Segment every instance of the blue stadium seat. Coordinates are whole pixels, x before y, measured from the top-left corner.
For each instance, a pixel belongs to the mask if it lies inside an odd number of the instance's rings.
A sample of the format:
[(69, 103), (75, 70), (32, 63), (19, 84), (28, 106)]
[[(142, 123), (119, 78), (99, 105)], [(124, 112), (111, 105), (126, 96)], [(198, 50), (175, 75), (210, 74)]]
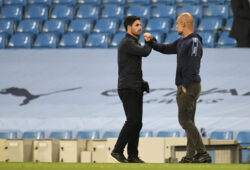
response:
[(60, 19), (71, 20), (73, 17), (73, 7), (71, 6), (63, 6), (59, 5), (54, 7), (53, 6), (50, 18), (55, 19)]
[(72, 131), (54, 131), (50, 133), (49, 138), (58, 139), (72, 139)]
[(230, 18), (226, 20), (226, 24), (224, 29), (230, 31), (232, 26), (233, 20), (233, 18)]
[(40, 30), (39, 31), (40, 25), (40, 24), (39, 20), (27, 19), (25, 20), (21, 20), (18, 24), (16, 31), (17, 32), (29, 32), (34, 34), (38, 34)]
[(149, 5), (150, 1), (151, 0), (126, 0), (126, 3), (129, 5), (139, 4), (142, 5)]
[(132, 5), (134, 6), (131, 6), (125, 9), (126, 12), (125, 13), (126, 16), (130, 16), (132, 15), (137, 16), (141, 18), (146, 18), (147, 20), (150, 16), (150, 6), (136, 5)]
[(0, 8), (2, 5), (2, 0), (0, 0)]
[(197, 33), (202, 37), (203, 45), (203, 47), (206, 47), (211, 48), (215, 46), (216, 34), (213, 33), (208, 31), (198, 31)]
[(93, 27), (94, 23), (93, 19), (74, 19), (76, 20), (71, 20), (71, 21), (68, 27), (68, 31), (71, 32), (76, 32), (87, 33), (87, 34), (91, 32), (92, 32)]
[[(142, 29), (143, 31), (144, 29), (145, 25), (146, 27), (147, 19), (144, 18), (140, 18)], [(126, 32), (124, 25), (124, 20), (122, 20), (120, 26), (118, 30), (120, 32)]]
[(179, 4), (186, 4), (184, 5), (189, 4), (199, 4), (200, 2), (200, 0), (176, 0), (176, 3)]
[(161, 4), (167, 5), (171, 5), (175, 4), (175, 0), (151, 0), (152, 5), (153, 4), (155, 4), (160, 5), (158, 4), (162, 5)]
[(97, 32), (98, 33), (102, 32), (111, 33), (115, 33), (117, 30), (119, 25), (118, 21), (120, 20), (116, 19), (100, 19), (98, 20), (97, 21), (95, 27), (94, 26), (93, 32)]
[(31, 48), (31, 47), (33, 40), (33, 36), (29, 33), (15, 33), (17, 34), (12, 34), (7, 46), (9, 48)]
[(18, 133), (15, 131), (1, 131), (0, 134), (0, 139), (17, 139), (18, 137)]
[(121, 33), (116, 33), (113, 38), (110, 46), (113, 47), (118, 47), (119, 44), (121, 40), (122, 40), (126, 33), (124, 32), (119, 32)]
[(48, 7), (40, 5), (30, 5), (32, 6), (27, 6), (25, 11), (24, 18), (31, 19), (47, 20), (48, 16)]
[(114, 18), (123, 19), (124, 11), (124, 7), (115, 5), (105, 5), (107, 6), (103, 6), (101, 12), (101, 18)]
[(227, 18), (228, 16), (228, 12), (229, 10), (227, 5), (226, 5), (211, 4), (203, 6), (203, 16), (206, 17), (212, 17), (210, 16), (218, 17)]
[(196, 5), (186, 4), (184, 5), (177, 5), (176, 12), (176, 13), (178, 17), (181, 13), (188, 12), (192, 14), (194, 18), (196, 18), (201, 19), (202, 17), (202, 6), (200, 5)]
[(223, 21), (221, 17), (204, 17), (201, 21), (197, 29), (197, 30), (202, 31), (216, 31), (220, 29), (222, 29), (223, 23)]
[(60, 33), (64, 33), (65, 29), (65, 24), (64, 20), (54, 19), (52, 20), (46, 20), (43, 25), (42, 31), (45, 32), (51, 32)]
[(157, 137), (180, 137), (180, 131), (160, 131), (157, 133)]
[(178, 35), (177, 31), (172, 31), (168, 33), (167, 34), (167, 35), (164, 43), (168, 43), (166, 44), (174, 42), (176, 40), (182, 36)]
[(140, 137), (144, 137), (145, 138), (149, 137), (153, 137), (153, 132), (150, 130), (144, 130), (140, 132)]
[(125, 0), (102, 0), (102, 3), (105, 4), (115, 4), (124, 5), (125, 4)]
[(229, 17), (233, 17), (233, 12), (231, 7), (229, 7), (229, 13), (228, 11), (229, 15), (228, 13)]
[[(237, 142), (241, 144), (242, 147), (250, 147), (250, 131), (240, 131), (237, 136), (236, 138)], [(247, 150), (243, 149), (242, 152), (242, 163), (248, 163), (249, 165), (250, 161), (250, 151), (248, 148)]]
[(150, 31), (148, 32), (155, 31), (169, 32), (171, 24), (171, 19), (167, 18), (153, 18), (149, 20), (148, 21), (148, 22), (146, 26), (145, 31)]
[(118, 138), (120, 131), (105, 131), (102, 138), (104, 139), (109, 138)]
[(22, 136), (23, 139), (28, 139), (26, 138), (31, 139), (44, 139), (45, 137), (45, 132), (43, 131), (26, 131), (28, 132), (24, 132)]
[(77, 0), (77, 3), (80, 4), (89, 4), (96, 5), (100, 5), (102, 1), (100, 0)]
[(1, 10), (0, 19), (9, 19), (20, 20), (22, 18), (23, 8), (24, 7), (12, 5), (7, 5), (9, 6), (3, 6)]
[(14, 21), (12, 20), (0, 20), (0, 33), (3, 33), (12, 34), (14, 30)]
[(77, 9), (76, 18), (90, 18), (97, 19), (99, 14), (99, 8), (97, 6), (91, 5), (83, 5), (81, 6)]
[(3, 5), (12, 5), (25, 6), (26, 4), (26, 0), (4, 0), (3, 3)]
[(56, 48), (57, 46), (58, 36), (54, 33), (42, 33), (38, 34), (33, 47), (36, 48)]
[(155, 17), (159, 18), (159, 17), (163, 18), (165, 17), (173, 19), (176, 19), (176, 7), (174, 6), (160, 5), (158, 6), (152, 6), (151, 9), (151, 17)]
[(85, 39), (84, 39), (82, 34), (80, 33), (65, 33), (67, 34), (63, 34), (61, 39), (59, 43), (59, 47), (64, 48), (82, 48), (85, 41)]
[(99, 139), (100, 138), (99, 131), (78, 131), (76, 137), (78, 139)]
[(201, 0), (201, 3), (204, 4), (224, 4), (224, 1), (226, 0)]
[(220, 35), (220, 36), (217, 43), (216, 47), (224, 47), (229, 48), (236, 47), (237, 42), (236, 41), (236, 40), (230, 37), (229, 36), (229, 31), (223, 31)]
[(210, 137), (211, 139), (222, 140), (233, 140), (233, 132), (231, 131), (215, 131), (211, 133)]
[(6, 44), (6, 36), (7, 38), (6, 34), (2, 33), (0, 33), (0, 49), (1, 49), (5, 48)]
[(76, 0), (52, 0), (52, 4), (59, 5), (75, 5), (76, 4)]
[(51, 4), (51, 0), (27, 0), (27, 3), (30, 5), (41, 5), (50, 6)]
[(87, 41), (85, 45), (86, 47), (93, 48), (108, 48), (110, 39), (110, 35), (106, 33), (92, 33), (94, 34), (90, 34), (87, 39)]

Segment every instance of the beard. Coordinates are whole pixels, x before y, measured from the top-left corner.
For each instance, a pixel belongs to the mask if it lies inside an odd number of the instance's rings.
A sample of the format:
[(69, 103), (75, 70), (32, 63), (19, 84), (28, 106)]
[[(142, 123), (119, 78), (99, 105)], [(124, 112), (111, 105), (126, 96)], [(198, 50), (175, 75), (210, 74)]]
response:
[(177, 31), (178, 35), (183, 35), (183, 31)]

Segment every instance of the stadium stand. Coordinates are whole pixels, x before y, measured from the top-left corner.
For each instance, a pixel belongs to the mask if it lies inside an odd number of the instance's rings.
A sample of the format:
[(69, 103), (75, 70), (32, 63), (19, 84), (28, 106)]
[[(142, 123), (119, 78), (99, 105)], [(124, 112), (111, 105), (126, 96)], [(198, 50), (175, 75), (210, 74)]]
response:
[(49, 136), (49, 138), (60, 139), (72, 139), (72, 131), (52, 131)]
[(109, 138), (117, 138), (119, 135), (120, 131), (105, 131), (102, 138), (104, 139)]
[(99, 139), (100, 137), (99, 131), (78, 131), (76, 137), (78, 139)]
[(17, 32), (26, 33), (24, 32), (28, 33), (37, 34), (40, 32), (40, 24), (39, 20), (29, 19), (24, 19), (26, 20), (21, 20), (18, 24), (16, 31)]
[(54, 33), (42, 33), (38, 35), (36, 39), (33, 47), (36, 48), (56, 48), (58, 41), (58, 36)]
[(44, 21), (42, 20), (47, 20), (48, 16), (48, 8), (47, 6), (37, 5), (34, 5), (26, 7), (25, 11), (24, 12), (24, 18), (31, 19), (38, 19)]
[(82, 48), (83, 44), (85, 41), (85, 39), (83, 37), (81, 33), (66, 33), (65, 35), (64, 33), (59, 43), (59, 47), (62, 48)]
[(233, 131), (215, 131), (211, 133), (210, 137), (211, 139), (224, 140), (233, 140)]
[(157, 133), (157, 137), (180, 137), (180, 131), (160, 131)]
[(249, 147), (250, 145), (250, 131), (240, 131), (237, 136), (236, 140), (238, 141), (236, 142), (239, 142), (243, 148), (247, 148), (248, 146), (248, 149), (243, 149), (242, 152), (242, 163), (250, 163), (250, 151)]
[(0, 139), (17, 139), (18, 137), (18, 132), (14, 131), (1, 131), (0, 134)]
[(30, 33), (16, 33), (12, 35), (8, 43), (7, 48), (31, 48), (32, 40), (33, 40), (32, 38), (32, 34)]
[(43, 131), (26, 131), (28, 132), (23, 132), (22, 137), (24, 139), (44, 139), (45, 137), (45, 132)]
[(149, 130), (142, 130), (140, 133), (140, 137), (146, 138), (149, 137), (153, 137), (153, 131)]

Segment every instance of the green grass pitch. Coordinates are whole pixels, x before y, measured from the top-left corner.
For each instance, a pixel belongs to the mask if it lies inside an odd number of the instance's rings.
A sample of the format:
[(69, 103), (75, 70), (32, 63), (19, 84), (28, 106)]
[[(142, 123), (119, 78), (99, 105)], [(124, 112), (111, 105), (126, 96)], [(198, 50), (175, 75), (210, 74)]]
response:
[(155, 163), (137, 164), (133, 164), (129, 163), (125, 164), (115, 163), (27, 163), (2, 163), (4, 162), (0, 163), (0, 170), (250, 170), (250, 164), (161, 164)]

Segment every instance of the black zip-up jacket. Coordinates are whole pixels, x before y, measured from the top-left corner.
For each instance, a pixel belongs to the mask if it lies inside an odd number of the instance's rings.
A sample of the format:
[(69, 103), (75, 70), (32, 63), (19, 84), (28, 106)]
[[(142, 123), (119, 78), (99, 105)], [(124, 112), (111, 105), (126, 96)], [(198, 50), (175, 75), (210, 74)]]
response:
[(145, 57), (149, 55), (152, 49), (152, 47), (148, 44), (150, 43), (145, 43), (145, 46), (141, 46), (136, 38), (127, 33), (123, 39), (121, 41), (118, 48), (118, 75), (119, 73), (118, 82), (118, 89), (123, 89), (127, 88), (132, 89), (141, 89), (142, 87), (142, 80), (143, 82), (142, 75), (142, 57)]
[(175, 82), (178, 87), (180, 85), (188, 89), (189, 86), (194, 82), (200, 82), (201, 80), (199, 73), (200, 71), (200, 64), (203, 53), (202, 43), (202, 39), (199, 35), (195, 33), (191, 33), (191, 34), (184, 38), (180, 38), (173, 42), (174, 43), (166, 44), (158, 44), (155, 38), (153, 38), (150, 42), (150, 44), (153, 48), (155, 50), (165, 54), (177, 54), (177, 61), (176, 78)]

